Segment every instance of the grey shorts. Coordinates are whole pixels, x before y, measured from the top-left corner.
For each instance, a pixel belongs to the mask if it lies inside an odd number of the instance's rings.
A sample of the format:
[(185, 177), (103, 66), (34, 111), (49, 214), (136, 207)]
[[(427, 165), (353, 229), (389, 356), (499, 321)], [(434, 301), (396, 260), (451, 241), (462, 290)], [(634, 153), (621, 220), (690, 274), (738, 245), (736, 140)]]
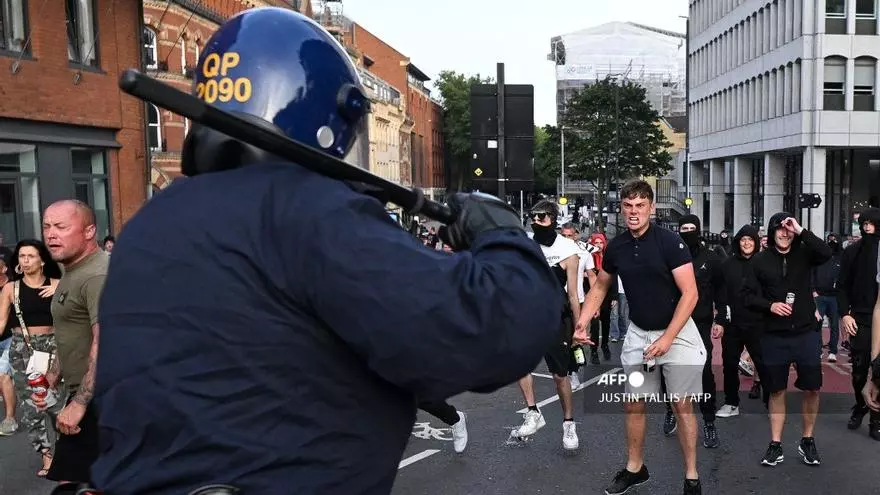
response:
[[(643, 355), (645, 348), (661, 337), (665, 330), (643, 330), (630, 321), (621, 354), (621, 360), (624, 371), (629, 378), (626, 384), (625, 391), (628, 397), (639, 398), (653, 402), (654, 397), (661, 397), (661, 372), (666, 381), (668, 398), (658, 399), (666, 402), (676, 397), (683, 398), (687, 396), (702, 394), (702, 386), (703, 366), (708, 358), (706, 349), (696, 324), (689, 318), (666, 354), (655, 359), (656, 365), (651, 372), (644, 369), (645, 360)], [(633, 372), (642, 377), (644, 382), (638, 387), (633, 379)]]

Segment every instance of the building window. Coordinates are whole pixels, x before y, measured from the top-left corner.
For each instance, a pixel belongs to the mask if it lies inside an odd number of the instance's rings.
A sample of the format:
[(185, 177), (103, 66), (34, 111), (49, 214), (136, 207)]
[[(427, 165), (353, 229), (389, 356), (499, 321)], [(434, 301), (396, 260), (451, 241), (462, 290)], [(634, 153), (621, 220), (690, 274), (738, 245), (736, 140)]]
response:
[(150, 150), (161, 151), (162, 145), (161, 124), (159, 110), (154, 104), (148, 104), (147, 108), (148, 116), (148, 128)]
[(846, 60), (842, 57), (829, 57), (825, 59), (824, 74), (824, 99), (823, 110), (845, 110), (845, 84)]
[(184, 137), (185, 139), (188, 135), (190, 128), (190, 124), (189, 119), (185, 118), (183, 118), (184, 124)]
[(846, 0), (826, 0), (825, 31), (826, 34), (847, 34), (846, 19)]
[(783, 182), (783, 211), (794, 213), (796, 216), (800, 211), (799, 200), (802, 188), (803, 154), (787, 155), (785, 159)]
[(66, 16), (69, 60), (74, 63), (86, 66), (97, 67), (98, 63), (97, 51), (98, 51), (96, 26), (97, 22), (96, 11), (94, 7), (94, 0), (66, 0)]
[(876, 60), (870, 57), (860, 57), (855, 60), (854, 81), (854, 94), (853, 109), (857, 111), (874, 111), (874, 104), (875, 72)]
[(25, 48), (25, 44), (27, 37), (27, 21), (26, 0), (0, 0), (0, 50), (16, 52), (22, 52)]
[(198, 42), (194, 42), (195, 58), (194, 63), (194, 67), (198, 67), (199, 63), (200, 53), (200, 48), (198, 44)]
[(180, 53), (181, 73), (186, 74), (187, 70), (186, 46), (186, 42), (185, 38), (181, 38), (180, 41), (181, 42)]
[(822, 207), (825, 209), (825, 232), (833, 232), (848, 236), (853, 211), (852, 186), (853, 174), (852, 165), (855, 151), (851, 150), (828, 150), (826, 157), (826, 193)]
[(3, 237), (3, 244), (12, 247), (21, 239), (38, 237), (41, 230), (41, 218), (36, 156), (36, 145), (0, 142), (0, 233)]
[(764, 224), (764, 198), (765, 192), (764, 169), (764, 158), (751, 159), (752, 188), (751, 195), (752, 210), (751, 215), (751, 224), (759, 226)]
[(157, 69), (158, 65), (158, 58), (157, 37), (155, 32), (153, 29), (145, 27), (143, 33), (143, 42), (144, 56), (147, 69)]
[(97, 232), (96, 237), (100, 239), (110, 234), (109, 193), (105, 151), (101, 150), (78, 148), (71, 148), (72, 170), (72, 176), (74, 188), (74, 198), (87, 204), (95, 211)]
[(863, 35), (876, 35), (876, 0), (856, 0), (856, 34)]

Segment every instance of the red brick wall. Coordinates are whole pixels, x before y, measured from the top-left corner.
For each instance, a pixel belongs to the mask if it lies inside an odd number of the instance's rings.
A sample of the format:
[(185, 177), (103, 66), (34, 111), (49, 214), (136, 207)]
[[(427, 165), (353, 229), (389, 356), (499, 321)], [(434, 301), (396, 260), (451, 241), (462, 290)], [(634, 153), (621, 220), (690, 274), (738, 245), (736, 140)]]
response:
[(117, 129), (116, 138), (123, 148), (109, 152), (109, 171), (111, 175), (111, 197), (113, 216), (113, 231), (118, 231), (123, 223), (134, 214), (145, 199), (146, 174), (143, 130), (144, 122), (143, 106), (140, 101), (121, 92), (117, 85), (120, 72), (127, 68), (138, 68), (140, 59), (139, 9), (138, 0), (97, 0), (98, 56), (101, 73), (83, 70), (77, 85), (73, 82), (78, 70), (69, 66), (67, 51), (66, 20), (64, 2), (48, 2), (40, 8), (41, 2), (29, 2), (28, 23), (32, 37), (30, 47), (33, 60), (23, 59), (19, 70), (15, 75), (8, 69), (13, 60), (7, 57), (0, 58), (4, 70), (0, 70), (0, 115), (6, 117)]
[(413, 144), (414, 148), (421, 142), (421, 149), (412, 149), (413, 160), (420, 165), (412, 179), (413, 185), (421, 187), (445, 187), (444, 162), (442, 136), (442, 109), (419, 91), (409, 87), (407, 75), (406, 63), (409, 59), (360, 25), (353, 23), (352, 28), (344, 37), (345, 45), (352, 46), (362, 54), (373, 60), (374, 64), (369, 67), (370, 71), (397, 88), (407, 88), (404, 92), (408, 112), (412, 114), (415, 122), (412, 133), (415, 137)]

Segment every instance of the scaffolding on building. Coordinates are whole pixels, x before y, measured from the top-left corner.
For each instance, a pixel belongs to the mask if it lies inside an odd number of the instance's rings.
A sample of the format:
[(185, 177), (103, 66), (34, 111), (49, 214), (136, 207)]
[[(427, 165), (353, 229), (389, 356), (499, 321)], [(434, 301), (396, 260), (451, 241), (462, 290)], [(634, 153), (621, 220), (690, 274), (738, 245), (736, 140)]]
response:
[(654, 109), (663, 117), (686, 115), (686, 35), (629, 22), (613, 22), (571, 33), (551, 38), (551, 52), (547, 59), (555, 62), (557, 86), (557, 117), (563, 113), (567, 102), (574, 94), (585, 86), (606, 77), (615, 77), (639, 84), (646, 89), (646, 97)]

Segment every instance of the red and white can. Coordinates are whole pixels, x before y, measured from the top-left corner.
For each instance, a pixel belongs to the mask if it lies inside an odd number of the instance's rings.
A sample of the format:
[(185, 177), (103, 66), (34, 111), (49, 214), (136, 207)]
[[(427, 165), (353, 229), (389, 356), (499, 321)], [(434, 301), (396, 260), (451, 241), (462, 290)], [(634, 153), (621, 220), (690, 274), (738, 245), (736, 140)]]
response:
[(53, 407), (57, 402), (57, 398), (50, 387), (47, 378), (41, 373), (35, 372), (28, 375), (28, 385), (31, 389), (33, 395), (43, 400), (47, 407)]

